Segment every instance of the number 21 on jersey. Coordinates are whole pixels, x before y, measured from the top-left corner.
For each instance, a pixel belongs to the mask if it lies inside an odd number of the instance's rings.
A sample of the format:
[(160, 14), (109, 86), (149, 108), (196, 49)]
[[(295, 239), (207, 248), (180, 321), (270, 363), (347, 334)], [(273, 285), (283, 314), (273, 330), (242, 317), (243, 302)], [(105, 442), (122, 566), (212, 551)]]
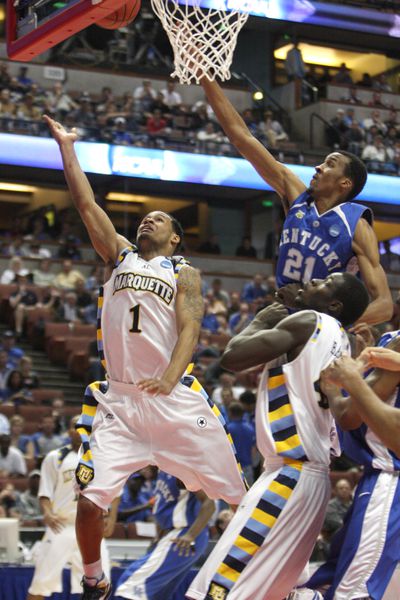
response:
[(292, 248), (288, 250), (286, 261), (283, 271), (283, 276), (294, 281), (308, 282), (312, 279), (314, 266), (316, 261), (316, 258), (312, 256), (304, 257), (302, 253), (296, 248)]
[(132, 325), (130, 329), (128, 330), (132, 333), (141, 333), (142, 331), (140, 328), (140, 304), (137, 304), (131, 308), (129, 312), (132, 314)]

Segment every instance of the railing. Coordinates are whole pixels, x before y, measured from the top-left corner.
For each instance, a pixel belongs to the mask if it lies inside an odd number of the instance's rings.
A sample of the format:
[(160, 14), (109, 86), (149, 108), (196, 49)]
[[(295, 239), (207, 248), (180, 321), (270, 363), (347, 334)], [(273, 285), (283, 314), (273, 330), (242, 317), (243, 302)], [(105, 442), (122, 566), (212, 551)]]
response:
[(317, 119), (322, 122), (325, 126), (330, 127), (334, 129), (336, 129), (331, 123), (322, 117), (317, 113), (313, 111), (310, 116), (309, 136), (310, 144), (310, 148), (313, 149), (314, 147), (314, 125), (315, 119)]

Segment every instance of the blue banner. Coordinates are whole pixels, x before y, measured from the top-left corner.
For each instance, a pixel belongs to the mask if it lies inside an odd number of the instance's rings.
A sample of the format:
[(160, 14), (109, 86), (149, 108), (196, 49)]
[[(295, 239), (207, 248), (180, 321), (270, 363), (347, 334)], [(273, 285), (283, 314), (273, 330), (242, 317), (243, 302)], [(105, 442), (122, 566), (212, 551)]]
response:
[[(217, 156), (124, 146), (113, 146), (108, 144), (88, 142), (77, 142), (75, 146), (78, 158), (84, 172), (98, 174), (208, 185), (218, 185), (230, 187), (264, 190), (272, 189), (258, 174), (249, 162), (240, 158)], [(56, 143), (53, 139), (1, 133), (0, 138), (0, 164), (62, 170), (62, 159)], [(370, 174), (366, 186), (357, 199), (363, 201), (396, 205), (400, 203), (400, 178), (382, 175)], [(313, 167), (289, 164), (288, 166), (307, 186), (315, 171)]]

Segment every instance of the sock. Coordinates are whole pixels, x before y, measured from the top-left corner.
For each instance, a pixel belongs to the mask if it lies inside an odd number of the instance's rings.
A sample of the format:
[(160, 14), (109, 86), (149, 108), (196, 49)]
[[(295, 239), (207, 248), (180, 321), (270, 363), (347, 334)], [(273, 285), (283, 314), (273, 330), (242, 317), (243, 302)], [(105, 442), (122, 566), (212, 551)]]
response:
[(85, 580), (89, 585), (95, 586), (99, 580), (101, 580), (104, 576), (102, 567), (102, 563), (101, 558), (99, 560), (93, 563), (83, 565), (84, 574)]

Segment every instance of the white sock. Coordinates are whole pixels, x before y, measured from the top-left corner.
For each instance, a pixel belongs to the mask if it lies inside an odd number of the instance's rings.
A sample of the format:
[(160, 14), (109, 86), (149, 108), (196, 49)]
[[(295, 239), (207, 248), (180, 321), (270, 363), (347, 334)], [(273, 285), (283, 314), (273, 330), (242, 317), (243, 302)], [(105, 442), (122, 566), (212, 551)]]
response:
[(93, 563), (83, 565), (84, 574), (86, 582), (90, 585), (95, 586), (98, 580), (102, 580), (103, 574), (102, 563), (101, 558), (99, 560)]

